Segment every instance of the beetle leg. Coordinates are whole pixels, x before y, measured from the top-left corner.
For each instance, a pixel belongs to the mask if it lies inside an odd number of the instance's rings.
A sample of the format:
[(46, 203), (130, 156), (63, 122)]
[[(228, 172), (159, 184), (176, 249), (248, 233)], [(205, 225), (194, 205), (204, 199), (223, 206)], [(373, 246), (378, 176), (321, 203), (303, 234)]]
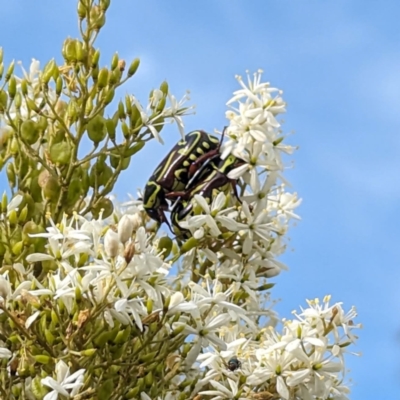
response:
[(171, 192), (166, 194), (165, 196), (168, 200), (172, 200), (178, 198), (187, 199), (189, 197), (189, 193), (182, 191), (181, 192), (177, 191), (175, 192)]
[(234, 194), (237, 200), (238, 200), (241, 205), (242, 203), (242, 202), (240, 198), (239, 197), (237, 189), (237, 181), (235, 180), (230, 180), (231, 182), (232, 187), (233, 191)]

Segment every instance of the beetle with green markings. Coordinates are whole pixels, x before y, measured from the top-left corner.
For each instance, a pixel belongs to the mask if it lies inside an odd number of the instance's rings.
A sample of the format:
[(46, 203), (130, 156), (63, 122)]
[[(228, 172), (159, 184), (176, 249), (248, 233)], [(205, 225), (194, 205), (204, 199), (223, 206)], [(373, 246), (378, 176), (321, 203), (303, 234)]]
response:
[(146, 185), (144, 192), (143, 202), (144, 208), (148, 215), (159, 223), (167, 222), (164, 212), (168, 210), (168, 201), (170, 193), (185, 191), (190, 180), (196, 173), (207, 161), (219, 156), (219, 150), (221, 142), (218, 138), (200, 130), (189, 132), (185, 137), (185, 139), (178, 142), (167, 155), (155, 170)]
[(211, 203), (214, 198), (221, 192), (226, 192), (233, 191), (235, 197), (240, 204), (241, 202), (237, 192), (237, 180), (228, 178), (229, 172), (243, 164), (242, 160), (230, 154), (226, 159), (222, 160), (219, 157), (204, 164), (197, 172), (188, 185), (187, 191), (181, 192), (175, 192), (174, 195), (179, 198), (174, 204), (171, 211), (171, 221), (173, 225), (175, 233), (179, 236), (188, 237), (188, 232), (181, 228), (180, 224), (188, 215), (193, 214), (195, 206), (194, 196), (199, 195), (205, 198), (208, 203)]

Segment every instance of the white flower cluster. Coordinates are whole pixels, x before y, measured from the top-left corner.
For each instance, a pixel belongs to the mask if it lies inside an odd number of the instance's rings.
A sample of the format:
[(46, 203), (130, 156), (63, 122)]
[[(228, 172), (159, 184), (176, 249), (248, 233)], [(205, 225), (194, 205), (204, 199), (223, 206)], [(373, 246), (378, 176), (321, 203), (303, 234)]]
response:
[[(284, 321), (283, 332), (278, 332), (271, 327), (262, 329), (256, 339), (241, 336), (231, 329), (226, 330), (224, 338), (228, 342), (226, 351), (217, 351), (213, 349), (200, 355), (198, 359), (200, 369), (205, 368), (207, 372), (198, 387), (208, 382), (213, 388), (199, 393), (209, 396), (213, 399), (256, 398), (256, 394), (276, 392), (280, 399), (330, 399), (345, 400), (349, 391), (345, 381), (345, 366), (344, 355), (348, 346), (357, 340), (353, 330), (361, 327), (352, 322), (357, 315), (354, 307), (346, 314), (339, 302), (330, 306), (330, 296), (326, 296), (321, 305), (318, 299), (308, 302), (309, 307), (302, 310), (300, 314), (295, 313), (297, 319)], [(236, 371), (232, 371), (226, 367), (232, 357), (237, 357), (240, 361)], [(235, 397), (241, 389), (240, 397)]]
[[(172, 346), (162, 362), (167, 371), (162, 383), (168, 386), (160, 400), (181, 399), (184, 393), (188, 399), (328, 399), (344, 400), (349, 390), (344, 379), (346, 348), (355, 341), (354, 309), (346, 314), (339, 303), (330, 305), (327, 297), (323, 302), (313, 301), (291, 321), (284, 321), (282, 333), (275, 329), (279, 318), (270, 307), (268, 291), (272, 286), (268, 279), (277, 275), (285, 266), (276, 259), (285, 249), (283, 239), (292, 218), (298, 218), (294, 211), (300, 202), (296, 196), (287, 192), (280, 174), (283, 169), (282, 152), (289, 153), (294, 149), (283, 144), (276, 116), (285, 110), (280, 92), (261, 82), (261, 74), (257, 73), (247, 87), (239, 78), (242, 87), (227, 104), (239, 103), (238, 107), (229, 112), (228, 140), (223, 149), (224, 157), (232, 153), (246, 163), (231, 172), (230, 178), (239, 179), (243, 204), (230, 206), (227, 193), (220, 192), (209, 205), (201, 196), (194, 197), (203, 212), (187, 217), (186, 226), (199, 241), (194, 247), (185, 250), (167, 237), (157, 237), (146, 225), (148, 219), (139, 201), (133, 200), (121, 205), (115, 201), (114, 221), (87, 219), (77, 214), (56, 225), (50, 220), (48, 231), (33, 236), (47, 239), (46, 252), (30, 254), (26, 258), (27, 264), (48, 263), (52, 266), (40, 281), (29, 267), (14, 265), (21, 283), (14, 291), (10, 286), (7, 271), (0, 276), (0, 293), (3, 307), (7, 300), (30, 299), (30, 315), (25, 315), (25, 330), (41, 324), (43, 304), (54, 304), (58, 321), (66, 309), (69, 316), (85, 301), (85, 309), (78, 315), (83, 325), (88, 311), (99, 321), (106, 321), (110, 330), (116, 326), (123, 332), (126, 326), (138, 332), (133, 338), (151, 333), (143, 342), (150, 346), (163, 346), (163, 354)], [(84, 375), (91, 373), (85, 367), (71, 373), (63, 361), (58, 361), (56, 375), (42, 378), (41, 385), (52, 389), (45, 399), (57, 399), (59, 395), (70, 396), (84, 389)], [(142, 389), (139, 397), (144, 400), (154, 399), (148, 390)], [(0, 348), (0, 357), (8, 358), (13, 355), (7, 348)], [(64, 358), (74, 353), (67, 345), (62, 352)], [(27, 381), (26, 393), (30, 395), (32, 389)], [(177, 274), (172, 273), (178, 263)], [(154, 322), (157, 329), (150, 330)]]
[(300, 204), (301, 200), (294, 194), (288, 192), (281, 174), (284, 168), (282, 153), (289, 154), (293, 152), (294, 147), (284, 144), (279, 122), (275, 117), (285, 111), (285, 104), (281, 96), (282, 92), (261, 81), (261, 70), (254, 75), (254, 81), (249, 78), (248, 87), (244, 84), (241, 77), (237, 78), (242, 88), (234, 93), (233, 98), (226, 103), (233, 109), (227, 112), (227, 118), (231, 121), (226, 131), (227, 141), (222, 145), (222, 159), (231, 154), (243, 161), (242, 165), (229, 172), (228, 177), (236, 181), (240, 187), (242, 204), (237, 207), (229, 207), (228, 197), (222, 192), (217, 195), (210, 205), (200, 196), (196, 195), (195, 200), (202, 209), (201, 215), (192, 215), (180, 224), (183, 228), (189, 229), (195, 238), (200, 239), (208, 235), (215, 240), (224, 237), (224, 244), (229, 231), (229, 246), (223, 246), (218, 256), (206, 245), (205, 254), (213, 262), (224, 257), (227, 261), (217, 268), (219, 276), (236, 274), (239, 282), (243, 275), (262, 277), (276, 276), (285, 266), (275, 258), (285, 251), (284, 237), (292, 219), (299, 219), (294, 211)]

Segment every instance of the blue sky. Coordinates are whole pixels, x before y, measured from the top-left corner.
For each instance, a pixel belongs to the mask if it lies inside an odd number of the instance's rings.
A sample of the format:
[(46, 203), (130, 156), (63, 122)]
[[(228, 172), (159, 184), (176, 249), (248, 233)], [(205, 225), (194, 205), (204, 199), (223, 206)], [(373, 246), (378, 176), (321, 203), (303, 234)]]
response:
[[(305, 303), (305, 299), (332, 294), (334, 301), (343, 301), (346, 308), (356, 304), (363, 327), (357, 349), (363, 353), (362, 358), (350, 357), (353, 399), (394, 399), (400, 388), (400, 296), (399, 247), (400, 161), (400, 30), (398, 26), (400, 3), (394, 0), (379, 2), (355, 0), (351, 1), (205, 0), (194, 2), (175, 0), (114, 0), (110, 10), (107, 27), (97, 43), (102, 48), (102, 61), (109, 65), (114, 50), (127, 60), (140, 56), (142, 65), (135, 79), (120, 92), (121, 96), (131, 91), (144, 101), (150, 90), (167, 78), (172, 92), (179, 97), (189, 88), (193, 104), (197, 104), (197, 114), (186, 119), (186, 131), (201, 128), (211, 131), (224, 125), (225, 104), (237, 86), (235, 75), (263, 68), (265, 79), (283, 90), (288, 106), (284, 127), (286, 132), (295, 131), (289, 140), (300, 147), (294, 158), (296, 167), (286, 175), (304, 201), (299, 211), (303, 219), (291, 232), (290, 249), (282, 259), (291, 269), (277, 278), (273, 296), (282, 299), (277, 308), (281, 315), (290, 317), (290, 311)], [(6, 61), (15, 58), (28, 66), (32, 57), (41, 60), (43, 64), (53, 57), (60, 59), (60, 47), (65, 36), (77, 36), (74, 1), (0, 1), (1, 16), (0, 45), (4, 47)], [(120, 198), (142, 186), (160, 159), (178, 138), (177, 129), (172, 126), (164, 129), (165, 147), (153, 142), (133, 162), (115, 189)]]

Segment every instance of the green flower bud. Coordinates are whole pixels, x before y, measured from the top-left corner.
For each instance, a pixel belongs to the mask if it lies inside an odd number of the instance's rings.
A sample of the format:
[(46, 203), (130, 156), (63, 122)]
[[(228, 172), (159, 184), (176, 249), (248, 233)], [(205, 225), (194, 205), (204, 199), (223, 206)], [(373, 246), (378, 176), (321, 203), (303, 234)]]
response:
[(26, 78), (22, 79), (21, 84), (21, 91), (24, 96), (26, 96), (28, 93), (28, 84), (26, 79), (24, 79)]
[(140, 387), (136, 387), (130, 390), (129, 390), (125, 397), (127, 398), (125, 399), (133, 399), (137, 398), (139, 393), (141, 389)]
[(153, 307), (153, 300), (150, 298), (148, 298), (146, 303), (147, 313), (150, 314), (152, 313)]
[[(113, 155), (110, 155), (110, 165), (115, 169), (117, 168), (120, 162), (121, 158), (121, 156), (117, 154), (115, 155), (111, 154)], [(126, 158), (122, 158), (122, 161), (121, 170), (124, 170), (128, 168), (130, 163), (130, 157), (124, 157)]]
[(44, 334), (47, 342), (50, 346), (53, 345), (54, 341), (55, 341), (55, 337), (51, 332), (50, 330), (46, 329), (45, 328)]
[(68, 106), (66, 102), (60, 99), (59, 98), (55, 106), (55, 110), (56, 114), (62, 118), (64, 117), (67, 111)]
[(9, 184), (11, 188), (14, 188), (16, 184), (16, 175), (14, 165), (11, 161), (7, 164), (6, 171), (7, 177)]
[(92, 69), (92, 74), (93, 82), (97, 82), (97, 78), (99, 75), (99, 67), (96, 67)]
[[(15, 256), (19, 256), (22, 252), (24, 246), (22, 241), (20, 241), (18, 242), (12, 246), (12, 252)], [(15, 211), (14, 209), (13, 211)]]
[(111, 140), (114, 140), (116, 136), (116, 124), (115, 124), (113, 119), (109, 118), (111, 119), (106, 119), (105, 121), (107, 132)]
[(144, 378), (145, 385), (148, 387), (152, 387), (154, 383), (154, 378), (152, 372), (150, 371)]
[(43, 132), (47, 129), (48, 125), (48, 119), (46, 117), (42, 116), (41, 115), (38, 119), (37, 123), (37, 127), (39, 131)]
[(67, 141), (66, 141), (54, 144), (50, 147), (50, 157), (53, 162), (53, 163), (61, 165), (66, 165), (70, 163), (71, 161), (72, 153), (72, 149), (70, 143)]
[(76, 101), (73, 99), (71, 99), (68, 104), (67, 109), (67, 114), (69, 122), (70, 126), (71, 125), (78, 120), (79, 114), (80, 111)]
[(125, 100), (126, 114), (130, 115), (132, 112), (132, 104), (131, 97), (130, 95), (126, 95)]
[(88, 135), (90, 140), (97, 144), (104, 140), (106, 136), (107, 132), (106, 120), (100, 115), (99, 114), (89, 121), (87, 125), (87, 129)]
[(14, 76), (12, 76), (9, 80), (8, 87), (8, 91), (10, 98), (14, 98), (16, 93), (16, 80)]
[(92, 24), (92, 27), (96, 30), (100, 30), (105, 23), (105, 15), (103, 11), (101, 10), (99, 6), (93, 6), (90, 11), (90, 16)]
[(258, 291), (263, 291), (268, 290), (275, 286), (275, 283), (270, 283), (262, 285), (257, 288)]
[(86, 18), (86, 14), (87, 10), (85, 5), (83, 1), (81, 0), (78, 3), (77, 11), (78, 15), (81, 20), (85, 18)]
[(24, 223), (28, 215), (28, 207), (26, 204), (22, 209), (18, 217), (18, 221), (21, 223)]
[(7, 210), (8, 202), (8, 198), (6, 192), (4, 192), (2, 196), (1, 204), (1, 208), (2, 212), (6, 212)]
[(63, 80), (61, 76), (59, 76), (56, 81), (56, 95), (59, 96), (60, 96), (60, 95), (62, 91), (63, 85)]
[(137, 153), (139, 151), (144, 147), (145, 143), (144, 141), (141, 141), (137, 142), (128, 149), (126, 150), (124, 154), (126, 157), (130, 157)]
[(113, 214), (114, 208), (112, 202), (107, 198), (102, 198), (92, 209), (91, 211), (93, 215), (93, 216), (96, 220), (99, 216), (102, 209), (103, 210), (102, 214), (103, 218), (107, 218)]
[(12, 155), (14, 155), (18, 154), (19, 150), (19, 145), (17, 139), (14, 137), (13, 137), (10, 144), (9, 150)]
[(22, 238), (25, 246), (26, 245), (27, 246), (35, 242), (35, 238), (30, 237), (30, 234), (34, 234), (39, 233), (39, 230), (37, 224), (33, 221), (30, 221), (26, 222), (22, 230)]
[(171, 338), (173, 338), (177, 336), (182, 333), (185, 329), (185, 327), (186, 326), (182, 325), (178, 327), (173, 330), (171, 334), (170, 333)]
[(108, 89), (110, 90), (106, 91), (104, 96), (102, 96), (102, 100), (103, 100), (105, 105), (107, 105), (111, 103), (115, 95), (115, 90), (113, 89)]
[(166, 103), (166, 98), (165, 96), (161, 98), (157, 105), (156, 110), (156, 111), (160, 113), (164, 110)]
[(48, 84), (48, 83), (53, 76), (53, 72), (54, 68), (57, 68), (55, 63), (54, 59), (51, 59), (46, 65), (43, 70), (42, 75), (41, 77), (43, 82), (46, 84)]
[(112, 396), (114, 389), (114, 384), (113, 379), (107, 379), (109, 380), (104, 381), (97, 390), (97, 394), (96, 398), (99, 400), (109, 400)]
[(66, 204), (71, 206), (75, 204), (80, 197), (81, 193), (81, 180), (78, 178), (73, 178), (71, 181), (69, 187), (68, 185), (68, 190)]
[(181, 254), (183, 254), (189, 251), (198, 245), (198, 240), (193, 237), (192, 237), (186, 241), (181, 247)]
[(3, 75), (4, 69), (4, 65), (1, 61), (0, 66), (0, 78), (1, 80)]
[(157, 353), (156, 351), (145, 354), (143, 354), (139, 356), (139, 360), (143, 363), (148, 363), (154, 359), (156, 357)]
[(33, 111), (36, 113), (37, 113), (41, 110), (40, 109), (36, 104), (35, 101), (28, 97), (25, 98), (25, 99), (28, 110)]
[(105, 166), (103, 172), (97, 178), (97, 183), (99, 187), (101, 186), (105, 186), (112, 177), (113, 176), (113, 172), (110, 166), (106, 165)]
[(59, 183), (57, 179), (51, 175), (49, 173), (47, 170), (44, 170), (40, 173), (38, 181), (39, 185), (42, 189), (43, 194), (45, 198), (50, 200), (53, 201), (57, 200), (59, 195), (60, 189)]
[(114, 86), (115, 84), (120, 82), (122, 76), (122, 72), (118, 69), (116, 69), (110, 73), (109, 78), (108, 84), (111, 86)]
[(131, 132), (129, 127), (128, 126), (125, 121), (122, 121), (121, 128), (123, 134), (125, 139), (129, 139), (130, 135)]
[(22, 97), (21, 93), (17, 92), (15, 96), (14, 103), (15, 106), (17, 110), (20, 110), (22, 103)]
[(116, 69), (118, 65), (119, 59), (118, 53), (115, 53), (113, 56), (111, 63), (111, 68), (112, 70)]
[(158, 252), (161, 253), (161, 257), (164, 259), (169, 256), (170, 253), (172, 249), (173, 242), (171, 238), (167, 236), (164, 236), (160, 238), (158, 245)]
[(162, 91), (164, 95), (167, 95), (168, 93), (168, 88), (169, 90), (168, 83), (165, 81), (163, 81), (160, 86), (160, 90)]
[(15, 61), (13, 60), (10, 64), (7, 70), (5, 77), (5, 81), (7, 82), (11, 77), (14, 71)]
[(140, 60), (141, 59), (137, 58), (133, 60), (128, 70), (128, 77), (129, 77), (133, 76), (136, 72), (140, 64)]
[(97, 86), (98, 84), (98, 89), (99, 91), (105, 87), (106, 87), (108, 80), (109, 73), (108, 69), (104, 67), (99, 72)]
[(39, 130), (36, 122), (35, 122), (31, 120), (26, 120), (21, 124), (20, 133), (22, 138), (27, 144), (32, 145), (37, 142), (37, 141), (39, 137)]
[(94, 53), (92, 57), (92, 68), (98, 67), (97, 66), (99, 62), (100, 55), (100, 51), (98, 48)]
[(77, 40), (75, 42), (75, 48), (77, 60), (78, 62), (82, 62), (85, 60), (86, 56), (86, 50), (83, 46), (83, 44), (81, 41)]
[(76, 52), (75, 41), (74, 39), (68, 38), (64, 41), (63, 45), (62, 52), (64, 59), (69, 63), (73, 62), (72, 63), (76, 62), (77, 58)]
[(34, 356), (35, 361), (42, 364), (47, 364), (51, 361), (51, 357), (46, 355), (38, 355)]
[(0, 89), (0, 112), (4, 112), (7, 108), (8, 100), (8, 95), (5, 91)]
[(121, 119), (125, 119), (126, 117), (125, 108), (124, 110), (124, 105), (121, 100), (118, 105), (118, 118)]
[(129, 325), (123, 330), (119, 331), (113, 341), (116, 344), (122, 344), (126, 342), (130, 336), (132, 329), (130, 325)]
[(84, 350), (80, 352), (81, 355), (86, 357), (90, 357), (94, 355), (97, 351), (97, 349), (93, 348), (85, 350)]
[(0, 47), (0, 63), (4, 62), (3, 61), (3, 49), (4, 48)]
[(109, 8), (110, 4), (110, 1), (112, 0), (100, 0), (100, 8), (104, 11), (105, 11)]

